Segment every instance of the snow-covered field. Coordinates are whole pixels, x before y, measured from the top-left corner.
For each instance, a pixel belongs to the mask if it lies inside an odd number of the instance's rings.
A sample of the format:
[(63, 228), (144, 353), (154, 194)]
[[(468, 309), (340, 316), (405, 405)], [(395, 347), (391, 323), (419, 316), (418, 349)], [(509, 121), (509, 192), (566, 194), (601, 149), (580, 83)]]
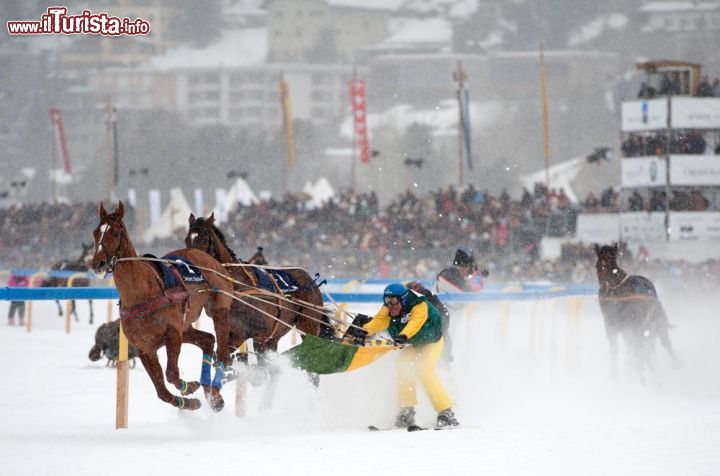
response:
[[(115, 372), (102, 362), (92, 363), (86, 358), (95, 334), (86, 317), (67, 335), (51, 301), (34, 303), (34, 332), (4, 325), (9, 303), (0, 302), (0, 371), (6, 384), (0, 387), (0, 475), (128, 475), (213, 472), (228, 474), (366, 474), (370, 472), (420, 474), (720, 474), (720, 322), (716, 313), (720, 299), (687, 302), (664, 299), (673, 325), (671, 336), (684, 368), (675, 372), (661, 347), (656, 348), (656, 371), (643, 388), (622, 365), (618, 379), (610, 379), (608, 352), (596, 299), (585, 299), (580, 320), (568, 318), (565, 300), (554, 304), (513, 303), (507, 320), (503, 319), (503, 304), (480, 303), (469, 312), (456, 313), (453, 324), (455, 361), (440, 368), (455, 405), (455, 412), (465, 427), (454, 431), (408, 433), (403, 431), (367, 432), (366, 425), (390, 426), (395, 413), (394, 354), (356, 372), (322, 377), (319, 390), (314, 390), (300, 372), (285, 369), (273, 409), (260, 413), (257, 409), (263, 389), (249, 387), (248, 417), (234, 416), (234, 383), (223, 389), (227, 405), (221, 414), (213, 414), (206, 404), (197, 412), (179, 412), (158, 399), (141, 365), (130, 372), (129, 430), (115, 430)], [(201, 355), (195, 347), (183, 347), (181, 370), (186, 380), (199, 378)], [(436, 416), (420, 390), (419, 424), (430, 425)], [(96, 302), (96, 312), (104, 322), (105, 302)], [(373, 307), (357, 306), (350, 310), (372, 312)], [(87, 316), (87, 302), (79, 302), (81, 312)], [(208, 330), (211, 322), (203, 317), (201, 327)]]

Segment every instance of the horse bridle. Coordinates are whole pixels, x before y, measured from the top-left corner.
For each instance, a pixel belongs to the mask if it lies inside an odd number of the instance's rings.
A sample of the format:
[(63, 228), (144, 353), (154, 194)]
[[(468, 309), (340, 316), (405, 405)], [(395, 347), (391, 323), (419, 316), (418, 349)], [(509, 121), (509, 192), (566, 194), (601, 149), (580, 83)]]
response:
[(107, 249), (103, 246), (103, 242), (105, 235), (112, 225), (106, 222), (107, 228), (102, 233), (98, 241), (97, 247), (102, 249), (107, 261), (106, 268), (107, 271), (112, 273), (118, 261), (118, 254), (125, 238), (126, 231), (124, 225), (121, 220), (110, 216), (105, 217), (106, 221), (115, 221), (120, 227), (120, 236), (118, 240), (118, 243), (112, 255), (108, 253)]

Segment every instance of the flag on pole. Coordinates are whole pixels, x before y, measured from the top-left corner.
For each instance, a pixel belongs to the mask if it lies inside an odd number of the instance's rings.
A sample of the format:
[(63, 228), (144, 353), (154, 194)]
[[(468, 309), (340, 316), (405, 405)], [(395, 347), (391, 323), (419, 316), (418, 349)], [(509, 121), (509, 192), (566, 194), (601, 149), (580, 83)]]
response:
[(400, 348), (390, 344), (357, 346), (322, 338), (308, 334), (305, 334), (302, 343), (284, 352), (290, 359), (293, 366), (314, 374), (330, 374), (351, 371), (368, 365), (391, 351)]
[(463, 118), (464, 140), (468, 167), (471, 171), (473, 169), (472, 142), (470, 116), (470, 111), (469, 90), (464, 87), (463, 104)]
[(59, 109), (53, 106), (50, 110), (50, 118), (55, 131), (55, 137), (56, 143), (59, 143), (62, 155), (64, 171), (68, 174), (72, 173), (70, 161), (67, 146), (61, 114)]
[(369, 145), (366, 118), (366, 106), (365, 81), (360, 79), (353, 79), (349, 81), (351, 102), (351, 106), (353, 117), (353, 124), (358, 143), (361, 161), (363, 163), (369, 163), (370, 154), (369, 153)]
[(280, 79), (278, 83), (281, 104), (283, 115), (283, 125), (286, 137), (288, 161), (289, 169), (295, 169), (294, 131), (288, 83), (284, 79)]
[(117, 131), (117, 111), (115, 107), (112, 108), (110, 119), (112, 127), (111, 130), (112, 150), (113, 166), (113, 185), (117, 186), (119, 179), (119, 149)]

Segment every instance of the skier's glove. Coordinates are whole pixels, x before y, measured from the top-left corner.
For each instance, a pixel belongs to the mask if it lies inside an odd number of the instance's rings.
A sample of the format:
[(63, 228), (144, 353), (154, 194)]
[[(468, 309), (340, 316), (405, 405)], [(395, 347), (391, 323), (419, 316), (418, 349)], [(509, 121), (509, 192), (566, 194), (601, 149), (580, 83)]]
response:
[(395, 337), (394, 341), (395, 345), (401, 346), (407, 344), (408, 338), (403, 334), (399, 334), (399, 335)]

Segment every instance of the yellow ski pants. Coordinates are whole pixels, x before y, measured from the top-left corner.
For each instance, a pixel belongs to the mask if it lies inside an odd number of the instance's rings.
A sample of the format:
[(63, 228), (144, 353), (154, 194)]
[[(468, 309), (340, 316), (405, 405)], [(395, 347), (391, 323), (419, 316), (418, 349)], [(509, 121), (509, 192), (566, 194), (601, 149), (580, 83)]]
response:
[(409, 346), (401, 350), (398, 360), (398, 389), (401, 406), (406, 407), (416, 406), (417, 402), (415, 383), (416, 377), (420, 380), (434, 408), (438, 412), (451, 408), (452, 402), (446, 392), (434, 368), (442, 353), (445, 342), (442, 338), (437, 342), (418, 347)]

